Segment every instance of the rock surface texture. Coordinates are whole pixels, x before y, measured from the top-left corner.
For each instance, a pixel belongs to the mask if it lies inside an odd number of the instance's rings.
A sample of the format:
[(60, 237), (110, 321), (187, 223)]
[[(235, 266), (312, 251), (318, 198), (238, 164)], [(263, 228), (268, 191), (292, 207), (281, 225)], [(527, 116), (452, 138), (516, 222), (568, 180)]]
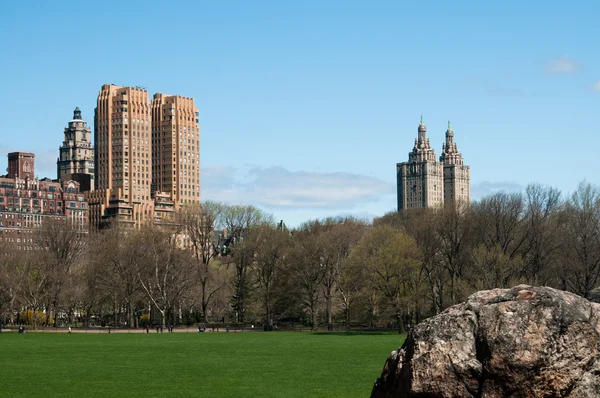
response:
[(592, 303), (576, 295), (551, 288), (521, 285), (510, 289), (497, 289), (475, 293), (464, 302), (449, 308), (442, 313), (419, 324), (410, 332), (403, 346), (388, 357), (381, 376), (375, 383), (371, 398), (395, 397), (447, 398), (454, 397), (562, 397), (579, 398), (600, 397), (600, 304)]

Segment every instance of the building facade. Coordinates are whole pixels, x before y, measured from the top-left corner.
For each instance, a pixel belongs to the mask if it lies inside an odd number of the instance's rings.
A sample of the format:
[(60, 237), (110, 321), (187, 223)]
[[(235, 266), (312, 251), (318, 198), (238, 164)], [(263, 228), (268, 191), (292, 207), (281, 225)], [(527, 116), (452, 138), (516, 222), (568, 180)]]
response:
[(199, 114), (198, 110), (195, 106), (193, 98), (158, 93), (153, 96), (152, 107), (152, 131), (153, 185), (157, 192), (170, 192), (175, 203), (179, 206), (189, 203), (200, 201), (200, 137)]
[[(4, 244), (13, 246), (20, 250), (33, 250), (36, 246), (36, 239), (35, 232), (41, 228), (44, 222), (50, 218), (61, 220), (83, 232), (88, 232), (88, 205), (86, 196), (80, 189), (79, 182), (70, 180), (58, 182), (47, 179), (30, 178), (34, 173), (34, 155), (29, 153), (20, 160), (28, 160), (28, 167), (23, 167), (15, 173), (0, 177), (0, 245)], [(9, 155), (9, 159), (14, 160), (20, 158), (13, 156)]]
[(152, 221), (153, 200), (151, 196), (152, 168), (151, 143), (151, 108), (147, 90), (137, 87), (123, 87), (110, 84), (102, 86), (97, 98), (94, 120), (94, 131), (96, 178), (96, 190), (89, 195), (91, 210), (90, 217), (92, 224), (99, 226), (118, 219), (133, 228)]
[(442, 154), (438, 162), (434, 149), (431, 147), (426, 128), (422, 118), (418, 128), (418, 136), (415, 140), (414, 146), (409, 155), (408, 162), (398, 163), (396, 167), (397, 177), (397, 201), (398, 211), (417, 208), (441, 208), (445, 203), (464, 201), (468, 203), (470, 199), (470, 184), (469, 167), (464, 165), (464, 161), (454, 141), (454, 134), (449, 125), (446, 135), (446, 141), (442, 148)]
[(192, 98), (159, 94), (155, 94), (151, 103), (146, 89), (108, 85), (103, 85), (98, 96), (94, 127), (96, 181), (95, 188), (89, 195), (91, 224), (101, 227), (117, 221), (136, 229), (145, 223), (166, 224), (178, 206), (200, 200), (200, 146), (198, 110)]
[(93, 189), (95, 182), (94, 149), (91, 143), (91, 131), (87, 124), (81, 117), (81, 112), (78, 107), (74, 111), (73, 118), (64, 130), (64, 139), (62, 144), (59, 149), (59, 156), (57, 162), (57, 179), (65, 181), (70, 180), (74, 180), (79, 182), (83, 191), (88, 191)]

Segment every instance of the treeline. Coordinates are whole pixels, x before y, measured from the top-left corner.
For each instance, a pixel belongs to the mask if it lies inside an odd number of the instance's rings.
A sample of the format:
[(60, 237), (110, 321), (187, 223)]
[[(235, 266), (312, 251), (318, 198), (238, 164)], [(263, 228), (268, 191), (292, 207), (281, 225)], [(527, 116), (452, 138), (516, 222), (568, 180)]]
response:
[(600, 189), (584, 182), (566, 199), (556, 188), (532, 184), (523, 192), (497, 192), (467, 206), (389, 213), (370, 224), (349, 217), (310, 221), (291, 231), (273, 222), (273, 217), (251, 206), (231, 206), (210, 202), (181, 209), (173, 223), (139, 231), (123, 230), (115, 227), (85, 235), (58, 221), (44, 223), (35, 238), (42, 250), (18, 251), (5, 246), (0, 254), (0, 320), (4, 323), (26, 322), (35, 326), (80, 321), (85, 325), (96, 324), (137, 327), (144, 323), (165, 324), (216, 322), (254, 323), (268, 329), (284, 322), (302, 322), (308, 326), (333, 328), (333, 324), (396, 327), (401, 330), (460, 301), (476, 290), (509, 287), (521, 283), (552, 286), (587, 297), (600, 282)]

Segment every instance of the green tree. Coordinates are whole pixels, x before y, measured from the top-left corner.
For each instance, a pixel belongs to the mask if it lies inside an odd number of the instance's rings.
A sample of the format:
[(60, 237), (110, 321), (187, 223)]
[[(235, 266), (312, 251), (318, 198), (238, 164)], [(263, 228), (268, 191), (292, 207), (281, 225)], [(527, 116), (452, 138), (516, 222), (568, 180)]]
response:
[(414, 310), (414, 304), (422, 293), (422, 280), (420, 276), (420, 254), (414, 239), (402, 232), (398, 231), (387, 225), (381, 225), (367, 231), (352, 254), (353, 260), (364, 265), (371, 287), (379, 292), (384, 304), (397, 321), (399, 333), (406, 329)]

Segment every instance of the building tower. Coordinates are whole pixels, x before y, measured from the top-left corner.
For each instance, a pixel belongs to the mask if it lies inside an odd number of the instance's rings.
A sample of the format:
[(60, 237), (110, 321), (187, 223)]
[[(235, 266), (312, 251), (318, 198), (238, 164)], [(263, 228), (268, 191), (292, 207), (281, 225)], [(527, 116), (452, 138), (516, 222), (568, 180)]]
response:
[(463, 156), (459, 151), (457, 145), (454, 141), (454, 133), (448, 121), (448, 128), (445, 134), (445, 142), (442, 147), (442, 151), (439, 162), (443, 163), (444, 179), (444, 202), (448, 203), (452, 202), (456, 204), (463, 203), (469, 204), (470, 200), (470, 170), (469, 166), (465, 166)]
[(16, 178), (24, 180), (34, 180), (34, 159), (35, 155), (33, 153), (23, 152), (13, 152), (8, 154), (8, 173), (7, 177), (12, 179)]
[(152, 126), (153, 188), (158, 192), (171, 194), (172, 199), (176, 206), (200, 201), (200, 137), (199, 114), (198, 110), (195, 106), (193, 98), (158, 93), (153, 95), (152, 108)]
[(77, 106), (74, 111), (73, 118), (64, 130), (64, 140), (59, 149), (59, 156), (57, 160), (57, 176), (59, 180), (66, 181), (72, 180), (79, 182), (82, 191), (88, 191), (94, 188), (94, 149), (91, 143), (91, 131), (86, 122), (82, 119), (80, 110)]
[(153, 201), (151, 197), (152, 167), (151, 144), (151, 108), (147, 90), (139, 87), (123, 87), (107, 84), (102, 86), (96, 103), (94, 126), (96, 191), (89, 193), (90, 219), (92, 225), (101, 226), (116, 220), (132, 227), (138, 228), (143, 224), (152, 222)]
[(397, 185), (398, 211), (407, 209), (418, 208), (429, 208), (442, 206), (444, 199), (443, 167), (442, 163), (437, 162), (435, 153), (426, 135), (426, 127), (421, 116), (421, 121), (418, 127), (418, 136), (415, 142), (413, 149), (409, 154), (409, 162), (397, 163)]

